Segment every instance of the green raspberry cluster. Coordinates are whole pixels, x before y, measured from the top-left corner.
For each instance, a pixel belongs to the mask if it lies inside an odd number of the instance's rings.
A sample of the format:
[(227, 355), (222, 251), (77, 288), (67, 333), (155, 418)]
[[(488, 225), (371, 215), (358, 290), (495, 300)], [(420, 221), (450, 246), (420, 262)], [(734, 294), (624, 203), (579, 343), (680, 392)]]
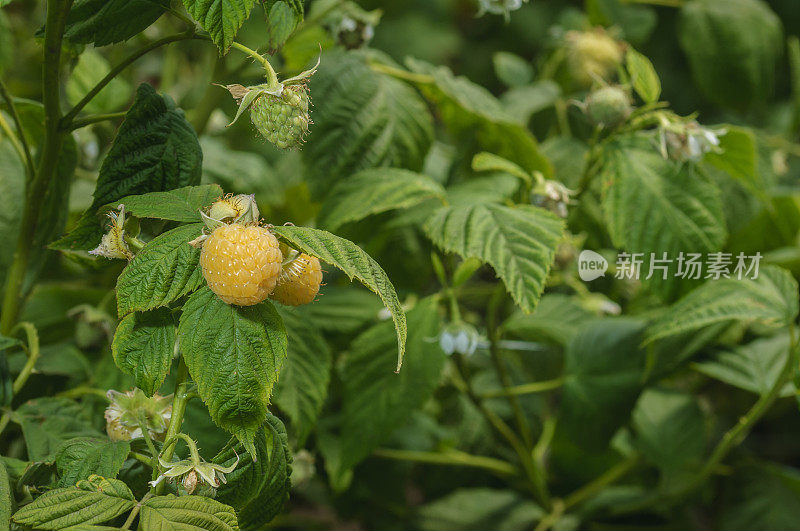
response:
[(284, 149), (300, 147), (311, 123), (309, 115), (309, 97), (305, 84), (285, 86), (280, 96), (265, 93), (259, 96), (253, 103), (251, 107), (251, 120), (261, 135), (278, 147)]

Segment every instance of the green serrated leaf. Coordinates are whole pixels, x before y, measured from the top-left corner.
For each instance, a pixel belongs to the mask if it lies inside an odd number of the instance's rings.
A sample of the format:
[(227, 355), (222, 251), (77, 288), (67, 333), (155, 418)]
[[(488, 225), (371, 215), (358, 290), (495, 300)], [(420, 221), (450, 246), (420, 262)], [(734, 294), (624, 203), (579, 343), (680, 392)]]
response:
[(393, 285), (381, 267), (370, 256), (354, 243), (325, 231), (306, 227), (286, 226), (272, 227), (273, 232), (285, 240), (294, 247), (340, 269), (351, 279), (355, 278), (380, 297), (392, 315), (398, 339), (398, 357), (396, 370), (399, 371), (402, 364), (407, 332), (405, 315)]
[(267, 0), (264, 4), (267, 26), (267, 45), (272, 53), (281, 49), (283, 45), (303, 20), (304, 14), (303, 4), (301, 0)]
[(503, 330), (515, 337), (530, 341), (538, 341), (547, 340), (552, 341), (563, 346), (567, 346), (583, 324), (592, 318), (592, 314), (579, 305), (576, 298), (560, 294), (547, 294), (542, 297), (535, 311), (531, 315), (519, 311), (511, 315), (502, 325)]
[(188, 243), (201, 234), (203, 225), (198, 223), (178, 227), (160, 235), (145, 245), (119, 276), (116, 289), (118, 315), (123, 316), (133, 311), (144, 311), (165, 305), (197, 289), (203, 282), (202, 272), (199, 266), (200, 250), (193, 247)]
[(363, 52), (335, 52), (326, 53), (318, 72), (310, 81), (309, 85), (315, 101), (326, 101), (325, 105), (316, 106), (313, 112), (314, 128), (302, 153), (311, 170), (309, 178), (314, 187), (323, 192), (341, 179), (366, 168), (384, 166), (405, 168), (414, 171), (420, 171), (433, 139), (433, 120), (425, 103), (411, 87), (389, 76), (375, 72), (367, 64), (368, 55)]
[[(726, 231), (718, 187), (689, 164), (680, 164), (664, 159), (648, 140), (631, 137), (619, 141), (606, 149), (602, 175), (607, 183), (604, 193), (603, 206), (610, 234), (615, 244), (630, 253), (642, 253), (647, 259), (651, 254), (660, 259), (664, 253), (673, 259), (681, 253), (707, 253), (719, 250), (725, 241)], [(657, 274), (647, 281), (664, 295), (670, 296), (681, 286), (675, 274), (678, 262), (672, 262), (666, 280)]]
[(177, 496), (171, 495), (158, 496), (145, 501), (141, 504), (139, 523), (139, 529), (146, 531), (157, 529), (163, 530), (172, 529), (202, 529), (208, 531), (233, 531), (239, 529), (236, 514), (233, 508), (210, 498), (202, 496)]
[(304, 308), (296, 308), (280, 307), (279, 312), (287, 329), (288, 341), (288, 355), (276, 387), (274, 401), (290, 418), (300, 447), (314, 426), (326, 397), (332, 364), (332, 354), (316, 323)]
[(239, 307), (226, 304), (207, 287), (203, 287), (192, 295), (184, 306), (179, 325), (179, 335), (182, 353), (192, 378), (197, 385), (199, 395), (208, 408), (215, 423), (238, 437), (249, 451), (254, 454), (253, 440), (256, 432), (266, 418), (270, 396), (286, 356), (287, 348), (286, 332), (280, 316), (273, 305), (266, 301), (254, 306)]
[(632, 48), (629, 48), (626, 53), (626, 66), (633, 88), (645, 103), (656, 103), (660, 97), (661, 89), (661, 85), (660, 80), (650, 60), (645, 56)]
[(351, 468), (366, 457), (430, 397), (439, 382), (446, 357), (435, 340), (440, 330), (441, 323), (435, 298), (428, 298), (419, 302), (408, 314), (410, 332), (407, 353), (408, 363), (406, 369), (397, 374), (391, 373), (391, 348), (392, 340), (391, 325), (387, 322), (377, 324), (360, 335), (352, 344), (341, 371), (341, 379), (344, 385), (342, 412), (342, 424), (339, 434), (340, 443), (338, 461), (340, 474)]
[(718, 280), (710, 280), (684, 297), (655, 319), (648, 328), (646, 339), (647, 343), (660, 339), (725, 321), (755, 321), (774, 327), (788, 326), (798, 316), (798, 283), (786, 270), (773, 266), (765, 266), (760, 269), (757, 279), (747, 279), (725, 278)]
[(169, 372), (175, 348), (176, 332), (170, 310), (166, 308), (160, 308), (149, 312), (134, 312), (127, 315), (121, 320), (116, 330), (111, 348), (115, 363), (124, 372), (134, 377), (136, 387), (140, 388), (148, 396), (152, 396), (159, 388)]
[[(249, 460), (239, 465), (234, 471), (226, 476), (227, 484), (220, 486), (217, 493), (217, 499), (236, 508), (242, 529), (260, 529), (282, 511), (288, 499), (291, 485), (291, 468), (292, 458), (285, 428), (282, 421), (269, 413), (266, 422), (256, 435), (255, 444), (257, 461)], [(221, 453), (214, 458), (214, 462), (227, 466), (232, 465), (244, 449), (240, 444)]]
[(127, 212), (141, 218), (155, 218), (186, 223), (201, 222), (200, 210), (206, 208), (223, 195), (222, 188), (214, 183), (209, 185), (190, 186), (162, 192), (154, 192), (124, 197), (107, 206), (117, 206), (123, 203)]
[(720, 143), (717, 150), (707, 152), (702, 163), (709, 164), (726, 173), (731, 177), (739, 181), (749, 189), (758, 194), (763, 194), (763, 184), (758, 167), (757, 145), (754, 133), (750, 129), (726, 125), (722, 126), (727, 132), (719, 137)]
[(322, 206), (319, 216), (319, 223), (333, 231), (349, 222), (358, 221), (372, 215), (386, 211), (411, 207), (431, 197), (445, 198), (445, 191), (441, 185), (425, 175), (406, 170), (394, 168), (374, 168), (361, 171), (339, 182), (330, 192)]
[(92, 42), (98, 47), (123, 41), (140, 33), (157, 20), (169, 7), (169, 0), (76, 0), (72, 6), (67, 17), (64, 37), (75, 43), (87, 44)]
[(540, 208), (528, 205), (513, 207), (490, 204), (478, 204), (467, 207), (445, 207), (436, 212), (425, 225), (426, 232), (436, 245), (447, 251), (457, 253), (465, 258), (476, 257), (491, 265), (506, 285), (508, 291), (519, 306), (526, 312), (533, 312), (543, 291), (546, 278), (554, 258), (557, 245), (561, 238), (564, 225), (562, 220)]
[(191, 15), (209, 34), (219, 49), (221, 54), (227, 53), (239, 29), (247, 19), (256, 2), (255, 0), (183, 0), (183, 4)]
[(91, 437), (100, 435), (93, 427), (88, 417), (86, 410), (76, 402), (65, 398), (43, 397), (27, 401), (14, 412), (13, 420), (21, 425), (26, 444), (29, 459), (35, 461), (43, 461), (53, 456), (63, 441), (78, 437)]
[[(704, 359), (694, 363), (692, 367), (705, 375), (741, 389), (761, 395), (768, 393), (774, 386), (785, 364), (790, 348), (790, 338), (788, 333), (782, 333), (770, 337), (760, 338), (749, 343), (733, 347), (713, 353), (708, 359)], [(781, 392), (781, 396), (795, 396), (795, 388), (791, 382), (787, 382)]]
[(55, 489), (47, 492), (15, 513), (13, 519), (16, 523), (40, 529), (62, 529), (72, 526), (106, 522), (135, 507), (135, 500), (129, 488), (121, 481), (93, 475), (86, 480), (79, 481), (76, 486)]
[(0, 460), (0, 522), (11, 522), (14, 500), (12, 496), (12, 488), (8, 471), (5, 464)]
[(183, 113), (168, 96), (159, 95), (151, 85), (144, 83), (138, 87), (135, 100), (118, 132), (113, 144), (101, 167), (91, 209), (95, 210), (108, 203), (116, 201), (126, 196), (158, 191), (164, 191), (199, 183), (202, 163), (202, 154), (196, 133), (186, 120)]
[(716, 103), (741, 110), (766, 101), (771, 96), (775, 82), (776, 64), (782, 53), (784, 40), (781, 20), (765, 1), (757, 0), (728, 0), (722, 3), (715, 0), (696, 0), (682, 4), (678, 29), (679, 42), (687, 57), (695, 82), (708, 98)]
[(55, 461), (60, 478), (57, 486), (64, 487), (75, 485), (78, 481), (88, 479), (91, 475), (96, 474), (108, 478), (115, 478), (121, 469), (130, 451), (130, 443), (126, 441), (110, 441), (106, 439), (92, 438), (75, 438), (64, 442), (57, 451)]

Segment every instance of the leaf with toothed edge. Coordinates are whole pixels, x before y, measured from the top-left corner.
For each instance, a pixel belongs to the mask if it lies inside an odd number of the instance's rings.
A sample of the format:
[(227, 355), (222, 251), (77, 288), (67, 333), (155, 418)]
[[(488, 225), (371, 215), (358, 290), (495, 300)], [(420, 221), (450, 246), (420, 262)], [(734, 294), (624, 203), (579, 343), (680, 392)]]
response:
[(201, 398), (208, 408), (214, 422), (237, 437), (251, 454), (255, 457), (254, 436), (267, 417), (267, 409), (272, 391), (287, 353), (287, 336), (281, 317), (271, 303), (266, 301), (253, 306), (241, 307), (226, 304), (206, 286), (192, 294), (185, 305), (179, 323), (178, 334), (184, 359)]
[(351, 279), (356, 278), (380, 297), (392, 315), (398, 339), (398, 357), (396, 371), (399, 371), (402, 365), (407, 333), (406, 317), (394, 287), (383, 269), (364, 251), (352, 242), (323, 230), (293, 226), (275, 226), (270, 230), (294, 247), (340, 269)]

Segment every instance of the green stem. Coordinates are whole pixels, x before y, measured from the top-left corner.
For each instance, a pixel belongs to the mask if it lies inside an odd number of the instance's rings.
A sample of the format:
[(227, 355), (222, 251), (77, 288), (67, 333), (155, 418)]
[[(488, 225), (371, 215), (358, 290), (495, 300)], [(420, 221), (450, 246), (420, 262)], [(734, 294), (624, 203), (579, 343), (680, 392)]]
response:
[(200, 464), (201, 460), (195, 441), (187, 435), (183, 433), (178, 433), (177, 437), (181, 439), (186, 443), (191, 455), (192, 461), (196, 464)]
[[(140, 412), (138, 420), (138, 426), (142, 433), (142, 437), (145, 441), (147, 447), (154, 461), (157, 461), (158, 455), (149, 432), (146, 418), (143, 412)], [(155, 480), (158, 475), (158, 468), (156, 465), (151, 472), (151, 480)]]
[(478, 409), (492, 426), (509, 444), (516, 453), (522, 464), (529, 482), (532, 494), (538, 503), (548, 510), (551, 506), (550, 496), (547, 487), (544, 476), (533, 460), (532, 454), (509, 426), (495, 413), (490, 409), (486, 407), (467, 382), (463, 375), (464, 373), (463, 362), (460, 355), (456, 354), (452, 357), (455, 361), (455, 370), (452, 374), (452, 380), (454, 385), (459, 391), (463, 392)]
[(45, 133), (38, 170), (26, 188), (26, 196), (16, 249), (12, 263), (8, 271), (0, 318), (0, 334), (8, 334), (16, 321), (22, 299), (22, 289), (32, 249), (31, 243), (34, 239), (38, 225), (42, 199), (55, 173), (64, 135), (58, 126), (61, 119), (60, 100), (60, 73), (62, 42), (66, 17), (72, 0), (47, 0), (47, 12), (45, 26), (44, 49), (44, 62), (42, 82), (44, 111), (45, 115)]
[(372, 452), (375, 456), (388, 459), (435, 464), (460, 466), (484, 469), (502, 476), (516, 475), (517, 471), (515, 467), (509, 463), (498, 459), (482, 456), (476, 456), (455, 450), (451, 450), (444, 452), (434, 452), (412, 451), (380, 448)]
[[(505, 286), (500, 282), (490, 300), (487, 311), (487, 332), (490, 345), (490, 356), (501, 383), (504, 389), (511, 387), (513, 383), (509, 375), (500, 349), (498, 345), (499, 339), (499, 331), (498, 314), (505, 295)], [(530, 428), (518, 397), (512, 393), (506, 396), (511, 407), (518, 429), (527, 448), (532, 448), (533, 442)]]
[(143, 503), (154, 495), (150, 492), (149, 492), (134, 506), (125, 522), (121, 528), (123, 530), (128, 530), (133, 523), (140, 510)]
[(564, 499), (564, 509), (566, 510), (579, 504), (586, 500), (591, 498), (608, 486), (614, 483), (631, 471), (638, 463), (640, 458), (635, 455), (613, 466), (604, 473), (590, 482), (575, 491)]
[[(165, 436), (165, 445), (162, 450), (162, 454), (165, 461), (170, 461), (174, 453), (175, 447), (174, 441), (171, 445), (171, 441), (176, 440), (180, 431), (188, 400), (188, 370), (182, 357), (179, 363), (173, 397), (172, 409), (170, 421)], [(163, 482), (158, 485), (156, 493), (162, 493), (164, 486)]]
[(28, 357), (26, 362), (13, 384), (13, 394), (17, 395), (22, 389), (32, 373), (36, 363), (40, 356), (40, 348), (38, 334), (35, 327), (32, 323), (24, 322), (18, 324), (15, 328), (21, 328), (25, 331), (27, 339), (27, 349)]
[(680, 8), (685, 4), (685, 0), (623, 0), (623, 3), (630, 4), (636, 4), (649, 5), (663, 7), (667, 7)]
[(131, 451), (128, 456), (131, 457), (154, 469), (158, 469), (157, 468), (156, 460), (145, 455), (140, 453)]
[(270, 89), (276, 88), (279, 84), (276, 72), (274, 70), (268, 60), (257, 52), (235, 41), (230, 45), (248, 55), (260, 63), (261, 63), (265, 70), (267, 75), (267, 84)]
[(81, 386), (63, 391), (56, 394), (57, 397), (72, 398), (78, 398), (84, 396), (95, 396), (99, 398), (107, 399), (107, 395), (105, 390), (98, 388), (94, 388), (86, 386)]
[(372, 70), (378, 72), (386, 74), (396, 78), (414, 83), (423, 84), (431, 84), (435, 82), (434, 77), (426, 74), (419, 74), (393, 67), (377, 62), (370, 62), (369, 65)]
[(109, 120), (117, 120), (126, 116), (126, 112), (116, 112), (112, 113), (92, 115), (79, 119), (73, 120), (70, 125), (70, 130), (74, 130), (93, 124)]
[[(33, 178), (35, 171), (35, 167), (29, 146), (26, 139), (20, 118), (12, 97), (4, 83), (0, 79), (0, 95), (6, 102), (8, 108), (8, 112), (17, 130), (17, 135), (19, 146), (23, 156), (23, 162), (26, 166), (27, 170), (27, 179), (29, 180)], [(9, 132), (10, 137), (14, 138)]]
[(61, 122), (61, 130), (68, 131), (74, 129), (72, 125), (73, 120), (88, 103), (107, 85), (126, 68), (141, 57), (151, 51), (168, 44), (179, 41), (193, 39), (202, 39), (205, 37), (196, 35), (193, 29), (188, 31), (168, 36), (152, 42), (136, 51), (118, 64), (100, 81), (64, 116)]
[(516, 386), (512, 386), (497, 390), (486, 392), (480, 395), (483, 398), (494, 398), (506, 396), (515, 396), (538, 393), (544, 392), (560, 388), (564, 382), (564, 378), (556, 378), (556, 379), (533, 382)]

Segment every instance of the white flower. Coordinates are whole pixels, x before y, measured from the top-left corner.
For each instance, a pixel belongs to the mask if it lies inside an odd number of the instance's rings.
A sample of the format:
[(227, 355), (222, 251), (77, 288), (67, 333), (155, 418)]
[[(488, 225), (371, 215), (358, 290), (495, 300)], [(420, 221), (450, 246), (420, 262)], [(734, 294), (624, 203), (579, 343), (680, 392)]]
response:
[(503, 15), (508, 19), (510, 12), (520, 9), (523, 3), (527, 2), (527, 0), (479, 0), (479, 11), (477, 16), (481, 16), (486, 13), (499, 14)]
[(719, 136), (724, 136), (727, 132), (725, 128), (712, 129), (702, 126), (695, 121), (683, 123), (669, 122), (662, 125), (659, 132), (660, 149), (663, 156), (674, 160), (699, 162), (709, 152), (721, 152)]

